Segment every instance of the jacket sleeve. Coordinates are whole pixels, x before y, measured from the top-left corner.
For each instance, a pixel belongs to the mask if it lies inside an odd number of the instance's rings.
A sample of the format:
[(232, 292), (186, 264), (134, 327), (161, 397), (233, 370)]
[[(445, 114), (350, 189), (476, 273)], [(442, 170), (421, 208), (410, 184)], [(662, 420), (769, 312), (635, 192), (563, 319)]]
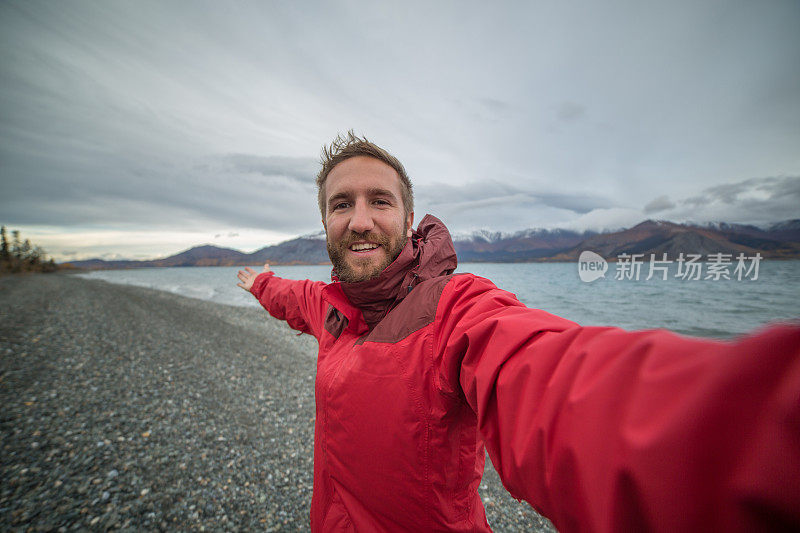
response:
[(461, 394), (475, 413), (488, 453), (507, 490), (518, 499), (524, 499), (563, 531), (756, 531), (800, 528), (800, 326), (776, 326), (731, 342), (688, 338), (662, 330), (630, 332), (609, 327), (584, 327), (542, 311), (526, 308), (512, 294), (498, 289), (486, 280), (469, 275), (456, 277), (444, 288), (437, 312), (435, 334), (441, 392)]
[(274, 276), (273, 271), (259, 274), (250, 290), (264, 308), (274, 317), (287, 322), (291, 328), (301, 332), (310, 334), (319, 339), (323, 327), (327, 305), (322, 298), (322, 291), (326, 284), (309, 280), (288, 280)]

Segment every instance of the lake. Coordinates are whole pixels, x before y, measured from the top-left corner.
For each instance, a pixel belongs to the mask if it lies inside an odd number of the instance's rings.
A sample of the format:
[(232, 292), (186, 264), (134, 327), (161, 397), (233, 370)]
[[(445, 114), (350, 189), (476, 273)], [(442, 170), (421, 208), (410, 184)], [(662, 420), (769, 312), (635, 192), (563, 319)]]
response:
[[(466, 263), (459, 266), (457, 272), (470, 272), (490, 279), (499, 287), (513, 293), (526, 305), (553, 313), (585, 325), (611, 325), (631, 329), (666, 328), (682, 334), (708, 337), (727, 338), (750, 331), (767, 323), (800, 318), (800, 260), (761, 260), (757, 280), (752, 274), (738, 281), (730, 268), (730, 279), (685, 279), (678, 277), (677, 264), (668, 265), (667, 280), (660, 273), (647, 280), (647, 262), (639, 279), (616, 279), (613, 262), (604, 277), (588, 282), (581, 281), (577, 263)], [(89, 272), (79, 275), (86, 278), (146, 287), (235, 306), (259, 306), (258, 302), (248, 293), (236, 286), (239, 267), (181, 267)], [(285, 278), (330, 281), (330, 266), (274, 266), (275, 274)]]

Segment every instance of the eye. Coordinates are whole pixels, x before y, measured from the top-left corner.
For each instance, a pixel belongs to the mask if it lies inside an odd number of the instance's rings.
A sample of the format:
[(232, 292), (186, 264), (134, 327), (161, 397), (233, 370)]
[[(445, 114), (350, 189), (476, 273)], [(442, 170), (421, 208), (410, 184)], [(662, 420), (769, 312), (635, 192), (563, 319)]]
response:
[(385, 205), (387, 206), (391, 204), (387, 201), (382, 199), (378, 199), (373, 202), (379, 205)]
[(334, 204), (333, 209), (334, 210), (345, 209), (351, 205), (347, 202), (341, 202)]

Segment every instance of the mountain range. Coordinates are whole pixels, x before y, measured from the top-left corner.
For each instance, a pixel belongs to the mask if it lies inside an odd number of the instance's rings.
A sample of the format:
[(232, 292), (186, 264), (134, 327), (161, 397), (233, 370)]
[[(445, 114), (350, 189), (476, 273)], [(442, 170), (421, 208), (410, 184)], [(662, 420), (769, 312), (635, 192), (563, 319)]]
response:
[[(659, 259), (664, 252), (670, 258), (677, 258), (679, 254), (743, 253), (748, 257), (760, 253), (763, 258), (800, 258), (800, 219), (792, 219), (762, 228), (751, 225), (720, 223), (701, 225), (648, 220), (630, 228), (612, 232), (578, 232), (561, 229), (530, 229), (508, 234), (485, 231), (455, 235), (453, 239), (460, 262), (539, 262), (576, 261), (581, 251), (590, 250), (610, 260), (621, 254), (656, 254)], [(63, 265), (84, 269), (116, 269), (150, 267), (201, 266), (235, 266), (256, 265), (329, 264), (324, 232), (306, 235), (248, 253), (210, 245), (198, 246), (166, 258), (143, 261), (128, 260), (112, 261), (97, 259), (70, 262)]]

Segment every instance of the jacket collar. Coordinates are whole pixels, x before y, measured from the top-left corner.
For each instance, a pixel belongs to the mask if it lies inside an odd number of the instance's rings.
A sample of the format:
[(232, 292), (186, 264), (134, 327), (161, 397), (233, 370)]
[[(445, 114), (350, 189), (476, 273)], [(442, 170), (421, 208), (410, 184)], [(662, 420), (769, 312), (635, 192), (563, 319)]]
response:
[(327, 287), (328, 301), (343, 312), (353, 325), (355, 317), (350, 309), (342, 308), (342, 299), (360, 311), (369, 330), (376, 324), (413, 289), (417, 283), (453, 272), (457, 265), (456, 253), (448, 230), (439, 219), (431, 215), (426, 215), (420, 222), (416, 230), (408, 240), (398, 257), (376, 278), (362, 282), (348, 283), (339, 282), (335, 270), (331, 272), (333, 283)]

